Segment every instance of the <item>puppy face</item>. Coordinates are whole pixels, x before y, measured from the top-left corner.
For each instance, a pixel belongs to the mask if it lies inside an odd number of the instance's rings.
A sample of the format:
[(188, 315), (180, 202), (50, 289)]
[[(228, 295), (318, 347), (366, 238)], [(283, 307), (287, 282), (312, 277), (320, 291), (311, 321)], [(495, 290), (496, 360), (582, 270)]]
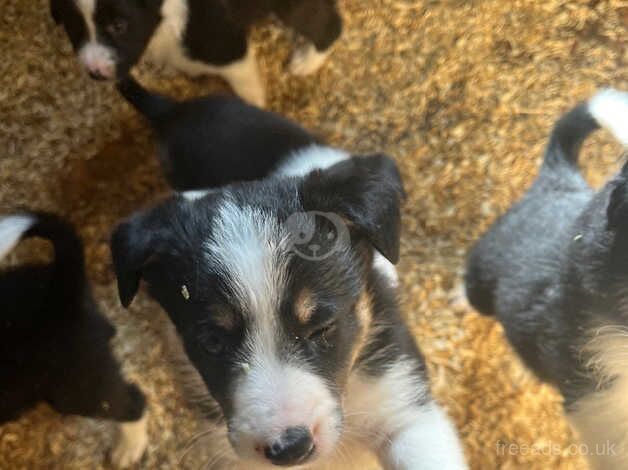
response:
[(51, 0), (51, 13), (56, 22), (63, 25), (82, 64), (93, 79), (111, 79), (125, 74), (138, 62), (161, 18), (160, 11), (162, 0)]
[[(342, 401), (344, 387), (369, 321), (369, 299), (363, 282), (372, 260), (373, 246), (393, 262), (397, 261), (399, 237), (399, 206), (402, 190), (397, 169), (389, 158), (376, 156), (351, 159), (302, 178), (275, 179), (231, 186), (189, 199), (179, 195), (121, 225), (114, 234), (112, 248), (122, 302), (128, 304), (136, 293), (140, 278), (144, 279), (152, 296), (164, 307), (175, 325), (188, 356), (225, 414), (231, 443), (238, 454), (259, 464), (299, 465), (332, 452), (341, 433), (343, 420)], [(305, 231), (312, 240), (336, 240), (332, 256), (305, 257), (295, 248)], [(336, 213), (350, 235), (337, 238), (337, 220), (320, 216), (301, 216), (301, 224), (293, 214)]]

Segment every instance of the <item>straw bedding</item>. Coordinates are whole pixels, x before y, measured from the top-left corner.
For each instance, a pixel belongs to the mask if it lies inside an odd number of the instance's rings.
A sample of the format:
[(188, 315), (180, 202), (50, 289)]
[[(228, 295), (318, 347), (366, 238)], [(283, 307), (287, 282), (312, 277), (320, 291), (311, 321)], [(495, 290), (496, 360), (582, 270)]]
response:
[[(559, 395), (526, 372), (505, 342), (502, 330), (494, 321), (478, 316), (455, 297), (466, 248), (524, 191), (536, 173), (547, 133), (559, 114), (603, 84), (628, 89), (628, 3), (624, 0), (548, 1), (452, 0), (343, 0), (341, 4), (347, 31), (328, 64), (316, 76), (304, 79), (291, 77), (284, 72), (292, 40), (283, 28), (269, 21), (254, 32), (270, 96), (269, 107), (303, 124), (332, 143), (356, 153), (386, 152), (395, 157), (402, 171), (408, 195), (403, 215), (401, 294), (407, 319), (427, 356), (435, 393), (458, 425), (473, 469), (585, 469), (582, 458), (572, 454), (575, 438), (562, 417)], [(88, 80), (79, 69), (64, 35), (49, 19), (46, 0), (0, 0), (0, 43), (4, 52), (0, 65), (0, 213), (24, 207), (52, 209), (68, 216), (79, 228), (86, 243), (89, 273), (103, 309), (119, 328), (114, 347), (129, 377), (139, 382), (149, 397), (151, 443), (141, 468), (199, 468), (208, 462), (200, 443), (183, 456), (191, 440), (204, 427), (184, 403), (158, 330), (164, 314), (142, 294), (129, 312), (122, 309), (117, 300), (107, 241), (113, 223), (168, 190), (156, 164), (146, 127), (108, 85)], [(107, 468), (106, 455), (115, 433), (111, 424), (76, 418), (61, 418), (43, 405), (16, 422), (0, 427), (0, 469)], [(584, 163), (590, 180), (597, 185), (617, 166), (620, 149), (603, 133), (586, 145)], [(143, 69), (141, 78), (148, 84), (180, 97), (227, 89), (214, 79), (193, 80)], [(50, 256), (42, 243), (30, 242), (21, 246), (7, 262)], [(519, 449), (499, 448), (499, 442), (518, 445)]]

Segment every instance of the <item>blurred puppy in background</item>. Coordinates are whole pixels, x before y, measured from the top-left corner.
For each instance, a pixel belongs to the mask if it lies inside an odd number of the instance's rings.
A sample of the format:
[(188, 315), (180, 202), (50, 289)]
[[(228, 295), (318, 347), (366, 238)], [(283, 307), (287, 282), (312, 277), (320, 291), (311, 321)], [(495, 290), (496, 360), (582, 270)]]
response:
[(323, 144), (300, 127), (276, 115), (247, 105), (237, 98), (211, 96), (180, 103), (148, 92), (132, 80), (119, 83), (120, 91), (149, 119), (156, 135), (163, 164), (170, 181), (183, 191), (129, 218), (116, 229), (112, 238), (112, 252), (122, 304), (129, 306), (143, 279), (152, 297), (164, 308), (175, 328), (197, 386), (195, 394), (210, 404), (210, 444), (215, 468), (250, 470), (278, 465), (305, 468), (334, 468), (355, 462), (354, 445), (373, 451), (386, 469), (465, 469), (466, 465), (457, 434), (445, 412), (432, 398), (424, 359), (404, 321), (397, 302), (397, 279), (394, 265), (399, 257), (402, 182), (394, 160), (383, 155), (357, 157)]
[(237, 94), (255, 105), (264, 106), (265, 92), (254, 53), (247, 40), (249, 29), (255, 23), (272, 14), (305, 38), (309, 42), (293, 54), (290, 69), (294, 74), (303, 75), (313, 73), (323, 64), (333, 44), (341, 34), (342, 22), (334, 0), (50, 0), (51, 13), (56, 22), (63, 25), (81, 62), (93, 79), (112, 79), (126, 75), (147, 51), (157, 61), (171, 66), (193, 76), (208, 74), (217, 74), (226, 80)]
[(120, 467), (127, 467), (140, 459), (147, 445), (145, 401), (143, 394), (138, 387), (125, 381), (108, 343), (115, 333), (115, 329), (100, 312), (92, 297), (85, 273), (82, 243), (73, 229), (67, 222), (52, 214), (30, 212), (0, 218), (0, 259), (4, 257), (20, 239), (34, 237), (44, 238), (52, 242), (55, 253), (55, 260), (49, 265), (27, 265), (0, 271), (0, 424), (15, 419), (42, 400), (62, 414), (114, 420), (120, 423), (120, 441), (111, 454), (113, 463)]
[(628, 468), (628, 409), (626, 402), (628, 386), (628, 164), (599, 191), (593, 191), (585, 181), (578, 168), (579, 150), (586, 137), (600, 126), (609, 129), (623, 145), (628, 147), (628, 93), (604, 89), (588, 102), (578, 105), (558, 121), (551, 135), (539, 176), (524, 197), (496, 222), (469, 253), (466, 276), (467, 295), (472, 305), (482, 313), (495, 316), (504, 326), (508, 338), (525, 363), (542, 379), (556, 385), (564, 396), (566, 413), (588, 447), (589, 456), (595, 468), (610, 469)]

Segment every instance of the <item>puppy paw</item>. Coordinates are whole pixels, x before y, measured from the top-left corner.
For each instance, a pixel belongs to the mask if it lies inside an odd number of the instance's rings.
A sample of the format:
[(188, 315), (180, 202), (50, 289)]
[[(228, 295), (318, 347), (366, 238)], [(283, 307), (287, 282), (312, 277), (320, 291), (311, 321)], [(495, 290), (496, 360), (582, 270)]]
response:
[(249, 103), (261, 108), (265, 107), (266, 99), (264, 87), (260, 84), (259, 86), (253, 86), (246, 88), (241, 89), (239, 93), (242, 98)]
[(448, 297), (449, 304), (452, 309), (457, 312), (466, 310), (470, 308), (470, 305), (467, 298), (466, 291), (463, 281), (458, 281), (457, 285), (455, 286), (453, 290), (449, 292)]
[(289, 67), (290, 72), (294, 75), (303, 76), (311, 74), (317, 71), (323, 64), (328, 56), (328, 52), (321, 52), (316, 49), (314, 45), (309, 44), (294, 51)]
[(117, 468), (127, 468), (138, 462), (144, 453), (148, 443), (148, 439), (146, 425), (146, 415), (138, 421), (125, 423), (120, 424), (120, 434), (118, 443), (112, 451), (111, 456), (111, 462)]
[(251, 76), (244, 76), (230, 77), (228, 81), (235, 93), (247, 102), (261, 108), (265, 106), (266, 99), (264, 86), (259, 76), (253, 75)]

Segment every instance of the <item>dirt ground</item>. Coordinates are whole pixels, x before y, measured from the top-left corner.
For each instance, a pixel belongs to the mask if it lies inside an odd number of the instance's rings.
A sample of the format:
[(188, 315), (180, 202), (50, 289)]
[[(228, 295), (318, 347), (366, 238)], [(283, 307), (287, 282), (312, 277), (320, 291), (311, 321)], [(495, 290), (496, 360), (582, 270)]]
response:
[[(346, 24), (344, 35), (326, 66), (312, 78), (294, 78), (284, 70), (293, 43), (284, 29), (270, 21), (253, 32), (269, 92), (269, 108), (294, 119), (334, 144), (356, 153), (388, 152), (400, 165), (408, 195), (403, 215), (401, 293), (407, 318), (428, 360), (435, 394), (457, 423), (472, 469), (585, 469), (584, 462), (574, 451), (575, 438), (562, 417), (560, 396), (525, 371), (504, 340), (500, 326), (453, 301), (467, 248), (527, 187), (535, 175), (550, 127), (561, 113), (602, 85), (628, 89), (628, 1), (496, 0), (342, 0), (341, 5)], [(198, 444), (184, 453), (203, 425), (185, 405), (157, 328), (164, 315), (143, 293), (128, 312), (121, 308), (117, 299), (108, 246), (109, 233), (116, 221), (168, 191), (155, 160), (146, 126), (106, 84), (90, 81), (79, 68), (65, 36), (48, 17), (47, 0), (0, 0), (0, 213), (23, 207), (50, 209), (66, 215), (77, 225), (86, 243), (90, 275), (101, 306), (119, 329), (114, 346), (127, 374), (145, 389), (150, 402), (150, 445), (140, 469), (201, 469), (206, 461)], [(107, 456), (115, 432), (111, 423), (60, 417), (43, 405), (16, 422), (0, 427), (0, 469), (108, 469)], [(592, 184), (598, 184), (618, 166), (621, 149), (602, 133), (586, 144), (584, 164)], [(216, 79), (188, 80), (178, 75), (157, 75), (143, 68), (141, 78), (147, 84), (181, 97), (228, 89)], [(43, 245), (32, 242), (21, 245), (8, 262), (46, 255)]]

